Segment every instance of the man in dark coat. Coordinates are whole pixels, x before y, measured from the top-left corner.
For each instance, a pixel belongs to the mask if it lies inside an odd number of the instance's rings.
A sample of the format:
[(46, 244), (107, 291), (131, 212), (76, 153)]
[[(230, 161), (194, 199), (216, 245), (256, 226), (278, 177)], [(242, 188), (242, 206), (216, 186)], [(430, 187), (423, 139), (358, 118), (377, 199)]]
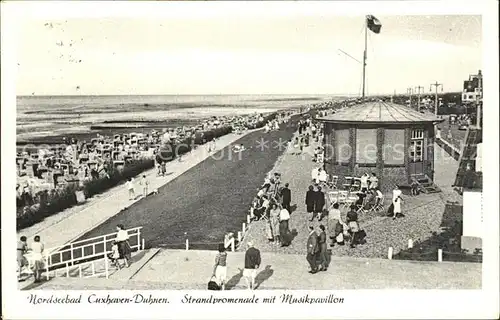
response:
[(326, 271), (328, 266), (327, 247), (327, 238), (324, 225), (320, 225), (319, 227), (320, 229), (320, 233), (318, 237), (318, 250), (319, 248), (318, 254), (320, 262), (320, 271)]
[(318, 249), (318, 236), (313, 226), (309, 226), (309, 231), (310, 231), (307, 242), (307, 254), (306, 258), (309, 264), (311, 269), (308, 273), (313, 273), (311, 274), (317, 273), (318, 269), (316, 261)]
[[(325, 195), (320, 186), (318, 186), (316, 191), (314, 195), (315, 202), (314, 207), (314, 213), (317, 215), (318, 221), (321, 221), (323, 212), (323, 210), (325, 203)], [(314, 219), (314, 214), (313, 217)]]
[(290, 208), (291, 198), (291, 191), (289, 188), (289, 183), (285, 183), (284, 189), (283, 187), (280, 194), (282, 202), (282, 204), (283, 208), (287, 209), (290, 214), (291, 212)]
[(312, 215), (310, 222), (311, 221), (312, 221), (314, 217), (314, 213), (315, 197), (315, 193), (314, 188), (311, 184), (309, 187), (309, 189), (306, 193), (306, 200), (305, 198), (306, 209), (307, 213), (311, 213)]

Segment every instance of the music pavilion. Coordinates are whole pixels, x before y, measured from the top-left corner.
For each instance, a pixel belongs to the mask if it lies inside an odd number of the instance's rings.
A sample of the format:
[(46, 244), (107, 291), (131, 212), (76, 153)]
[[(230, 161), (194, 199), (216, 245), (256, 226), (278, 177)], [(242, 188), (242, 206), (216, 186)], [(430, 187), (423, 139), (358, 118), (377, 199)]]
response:
[(381, 190), (387, 192), (393, 189), (395, 185), (408, 186), (411, 182), (411, 177), (426, 177), (432, 181), (434, 177), (434, 156), (435, 124), (444, 121), (432, 115), (421, 113), (402, 105), (389, 102), (375, 101), (361, 103), (352, 107), (343, 109), (331, 115), (316, 118), (324, 124), (325, 135), (324, 140), (324, 169), (331, 175), (339, 176), (338, 185), (342, 185), (345, 181), (344, 177), (359, 177), (366, 172), (374, 172), (378, 177)]

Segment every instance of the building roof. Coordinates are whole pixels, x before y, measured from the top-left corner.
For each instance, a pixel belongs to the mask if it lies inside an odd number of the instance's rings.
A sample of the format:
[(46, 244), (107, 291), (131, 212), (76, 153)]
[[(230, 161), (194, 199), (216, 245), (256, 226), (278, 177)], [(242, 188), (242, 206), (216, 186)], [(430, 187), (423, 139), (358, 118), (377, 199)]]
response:
[(341, 123), (381, 123), (402, 124), (415, 123), (438, 122), (444, 121), (429, 113), (421, 113), (415, 110), (405, 106), (389, 102), (379, 101), (373, 102), (366, 102), (343, 109), (338, 111), (334, 114), (323, 117), (316, 118), (323, 121)]

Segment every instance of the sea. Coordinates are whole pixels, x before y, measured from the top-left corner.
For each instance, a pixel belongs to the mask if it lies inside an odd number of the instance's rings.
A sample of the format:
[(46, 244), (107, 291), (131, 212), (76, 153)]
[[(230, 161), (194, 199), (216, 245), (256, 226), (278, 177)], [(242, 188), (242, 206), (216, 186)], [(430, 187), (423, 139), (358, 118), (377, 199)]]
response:
[(16, 110), (16, 130), (17, 140), (23, 142), (29, 142), (36, 139), (69, 134), (88, 135), (99, 132), (93, 132), (98, 125), (112, 126), (120, 122), (122, 128), (125, 122), (132, 126), (144, 128), (150, 124), (155, 127), (160, 123), (166, 127), (186, 124), (215, 116), (252, 114), (273, 112), (277, 110), (293, 108), (334, 98), (342, 98), (331, 95), (278, 95), (271, 95), (107, 95), (85, 96), (18, 96)]

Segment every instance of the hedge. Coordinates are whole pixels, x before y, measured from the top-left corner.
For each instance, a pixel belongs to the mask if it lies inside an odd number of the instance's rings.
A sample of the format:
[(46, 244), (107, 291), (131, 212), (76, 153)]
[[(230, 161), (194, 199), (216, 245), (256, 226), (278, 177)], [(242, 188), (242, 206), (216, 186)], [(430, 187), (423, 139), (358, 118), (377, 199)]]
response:
[[(77, 201), (75, 192), (82, 189), (75, 184), (69, 184), (61, 190), (54, 190), (43, 192), (38, 195), (39, 201), (35, 205), (21, 207), (17, 207), (16, 214), (17, 218), (16, 223), (17, 230), (29, 227), (41, 221), (47, 217), (58, 213), (66, 209), (77, 205)], [(108, 177), (102, 177), (98, 179), (89, 181), (84, 183), (83, 188), (86, 199), (101, 193), (125, 181), (129, 178), (134, 177), (149, 169), (154, 168), (155, 161), (151, 159), (141, 159), (127, 162), (122, 171), (113, 167), (112, 163), (108, 164)], [(192, 145), (200, 145), (219, 137), (223, 136), (232, 132), (232, 127), (228, 126), (203, 132), (204, 134), (197, 134), (194, 138), (194, 144), (191, 137), (184, 139), (177, 148), (173, 143), (167, 148), (159, 151), (165, 159), (172, 159), (178, 156), (190, 152)], [(263, 127), (266, 123), (276, 117), (276, 112), (264, 117), (263, 121), (257, 123), (250, 129)], [(171, 150), (177, 150), (175, 156), (172, 156)]]

